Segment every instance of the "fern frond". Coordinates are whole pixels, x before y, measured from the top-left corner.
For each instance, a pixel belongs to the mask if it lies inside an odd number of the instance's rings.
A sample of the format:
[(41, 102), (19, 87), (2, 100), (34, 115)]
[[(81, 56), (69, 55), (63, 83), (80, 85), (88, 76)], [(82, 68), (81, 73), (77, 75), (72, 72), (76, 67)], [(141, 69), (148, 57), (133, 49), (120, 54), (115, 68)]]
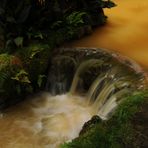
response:
[(83, 18), (82, 17), (87, 13), (83, 12), (74, 12), (72, 13), (66, 17), (66, 21), (68, 24), (76, 27), (77, 26), (84, 23)]
[(8, 80), (10, 76), (9, 75), (8, 73), (1, 71), (0, 72), (0, 88), (1, 90), (6, 80)]

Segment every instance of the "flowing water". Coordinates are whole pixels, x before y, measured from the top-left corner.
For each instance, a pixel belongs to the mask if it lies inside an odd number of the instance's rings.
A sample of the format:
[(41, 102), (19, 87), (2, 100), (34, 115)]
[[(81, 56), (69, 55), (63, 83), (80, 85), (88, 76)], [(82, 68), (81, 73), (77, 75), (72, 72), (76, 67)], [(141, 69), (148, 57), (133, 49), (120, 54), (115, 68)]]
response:
[[(48, 92), (31, 99), (29, 99), (24, 102), (14, 106), (8, 109), (4, 112), (0, 114), (0, 148), (51, 148), (58, 147), (62, 143), (70, 140), (78, 136), (83, 124), (91, 118), (94, 114), (98, 114), (103, 119), (107, 119), (109, 113), (113, 111), (117, 107), (118, 103), (122, 101), (121, 98), (123, 94), (128, 92), (131, 83), (129, 76), (118, 76), (116, 67), (106, 74), (98, 75), (89, 88), (85, 96), (78, 96), (75, 94), (77, 91), (81, 73), (92, 65), (100, 61), (98, 60), (88, 60), (80, 65), (77, 69), (73, 81), (70, 91), (70, 93), (56, 96), (51, 96)], [(80, 40), (67, 45), (68, 47), (72, 46), (101, 47), (118, 51), (124, 55), (131, 57), (145, 67), (148, 66), (148, 45), (147, 38), (148, 40), (148, 21), (147, 17), (148, 11), (148, 0), (113, 0), (118, 3), (118, 7), (106, 11), (106, 13), (109, 17), (108, 23), (104, 26), (97, 29), (92, 35)]]
[(35, 98), (30, 98), (24, 102), (16, 105), (11, 108), (7, 109), (0, 117), (0, 148), (57, 148), (60, 144), (78, 137), (84, 123), (91, 119), (92, 115), (98, 115), (104, 120), (108, 119), (109, 115), (114, 111), (117, 106), (122, 100), (124, 94), (128, 93), (132, 86), (132, 81), (138, 81), (140, 77), (138, 72), (138, 76), (134, 77), (136, 75), (135, 73), (131, 74), (122, 72), (122, 67), (116, 66), (112, 67), (106, 72), (101, 72), (96, 78), (90, 86), (86, 94), (80, 94), (76, 96), (77, 91), (79, 83), (82, 79), (81, 77), (83, 73), (93, 65), (99, 62), (101, 60), (94, 59), (90, 59), (81, 63), (77, 69), (75, 73), (69, 93), (61, 95), (52, 96), (48, 93), (38, 94)]
[(19, 104), (8, 110), (3, 114), (1, 114), (0, 125), (0, 148), (47, 148), (45, 147), (52, 148), (57, 147), (59, 144), (77, 137), (84, 123), (90, 119), (92, 115), (90, 108), (85, 104), (84, 98), (76, 96), (71, 96), (67, 94), (53, 97), (48, 94), (43, 94), (40, 96), (30, 101), (26, 101), (21, 104)]

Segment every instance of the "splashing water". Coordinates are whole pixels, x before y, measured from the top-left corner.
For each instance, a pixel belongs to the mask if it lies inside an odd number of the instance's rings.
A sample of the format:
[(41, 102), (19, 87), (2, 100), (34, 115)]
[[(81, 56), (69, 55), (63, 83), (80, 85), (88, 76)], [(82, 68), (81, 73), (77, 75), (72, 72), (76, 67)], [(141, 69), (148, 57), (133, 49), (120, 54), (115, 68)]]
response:
[(3, 118), (0, 118), (0, 147), (9, 148), (33, 148), (31, 147), (39, 148), (43, 147), (53, 148), (58, 147), (62, 143), (70, 140), (78, 136), (81, 129), (84, 123), (89, 120), (92, 116), (91, 109), (87, 107), (85, 103), (84, 98), (76, 96), (71, 96), (67, 94), (53, 97), (48, 94), (43, 94), (42, 96), (31, 101), (25, 102), (22, 104), (14, 107), (8, 110), (3, 116)]
[(92, 83), (86, 93), (86, 95), (81, 96), (81, 92), (78, 97), (74, 94), (77, 93), (78, 85), (80, 80), (82, 81), (83, 74), (90, 68), (95, 65), (99, 66), (103, 63), (99, 60), (95, 59), (90, 59), (81, 63), (77, 69), (74, 76), (70, 91), (69, 93), (61, 95), (53, 96), (47, 93), (44, 93), (33, 99), (30, 99), (7, 110), (3, 115), (0, 115), (0, 147), (9, 148), (27, 148), (33, 148), (31, 147), (40, 148), (57, 148), (60, 144), (78, 137), (84, 123), (91, 119), (92, 115), (98, 115), (104, 120), (108, 119), (108, 118), (116, 108), (118, 104), (122, 101), (123, 95), (129, 92), (129, 87), (131, 84), (131, 80), (135, 80), (135, 77), (133, 75), (129, 75), (129, 73), (123, 73), (119, 70), (123, 68), (117, 65), (111, 68), (107, 71), (99, 73), (95, 80)]
[(57, 148), (60, 144), (78, 137), (84, 123), (91, 119), (92, 115), (98, 115), (104, 120), (108, 119), (108, 118), (116, 108), (118, 104), (122, 101), (123, 95), (129, 92), (129, 86), (131, 85), (131, 81), (134, 80), (135, 82), (135, 73), (130, 76), (128, 72), (126, 73), (121, 72), (122, 66), (116, 65), (110, 68), (106, 71), (101, 71), (101, 75), (99, 72), (95, 79), (89, 87), (85, 95), (82, 97), (80, 91), (78, 96), (76, 96), (77, 91), (78, 87), (79, 81), (83, 81), (83, 76), (84, 78), (86, 70), (92, 70), (91, 68), (95, 65), (99, 66), (102, 65), (102, 61), (95, 59), (90, 59), (81, 63), (77, 69), (74, 76), (70, 91), (69, 93), (61, 95), (53, 96), (47, 93), (44, 93), (33, 99), (30, 99), (7, 110), (3, 115), (0, 115), (0, 147), (9, 148), (33, 148), (31, 147), (40, 148)]

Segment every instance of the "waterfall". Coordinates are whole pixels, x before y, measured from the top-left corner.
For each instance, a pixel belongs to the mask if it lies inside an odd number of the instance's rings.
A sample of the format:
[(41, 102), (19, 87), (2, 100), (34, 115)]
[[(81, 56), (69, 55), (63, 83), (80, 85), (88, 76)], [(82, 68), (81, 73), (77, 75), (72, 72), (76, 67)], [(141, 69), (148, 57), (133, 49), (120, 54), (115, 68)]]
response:
[[(117, 106), (117, 104), (120, 102), (117, 102), (121, 97), (122, 96), (128, 93), (129, 93), (129, 88), (131, 84), (130, 79), (133, 79), (132, 76), (124, 74), (122, 71), (119, 70), (121, 69), (118, 65), (111, 68), (106, 72), (101, 71), (96, 78), (92, 83), (87, 92), (85, 96), (86, 96), (87, 100), (86, 100), (88, 107), (89, 105), (91, 109), (92, 107), (93, 113), (94, 115), (98, 115), (103, 119), (107, 119), (109, 116)], [(95, 59), (91, 59), (85, 61), (78, 67), (73, 79), (72, 85), (70, 90), (70, 94), (74, 94), (75, 93), (78, 86), (80, 80), (84, 78), (81, 76), (83, 73), (85, 78), (85, 71), (89, 69), (90, 67), (101, 63), (102, 65), (102, 61)]]
[(108, 96), (114, 91), (115, 91), (116, 87), (116, 84), (118, 86), (120, 81), (122, 80), (119, 78), (118, 79), (112, 80), (108, 82), (100, 92), (93, 104), (94, 111), (95, 109), (96, 111), (100, 109), (109, 97), (110, 100), (111, 97)]
[(80, 65), (77, 70), (74, 76), (70, 90), (70, 93), (73, 94), (76, 90), (80, 77), (80, 73), (81, 74), (87, 69), (91, 66), (97, 65), (101, 65), (102, 63), (102, 61), (98, 59), (90, 59), (86, 61), (81, 64)]
[(92, 52), (87, 50), (81, 50), (80, 54), (77, 53), (78, 50), (73, 52), (69, 51), (54, 58), (50, 67), (46, 90), (48, 93), (42, 93), (34, 98), (28, 99), (21, 104), (17, 104), (14, 108), (10, 108), (6, 113), (0, 115), (0, 130), (1, 128), (0, 144), (3, 147), (43, 147), (43, 148), (47, 147), (58, 148), (63, 142), (70, 141), (78, 136), (85, 122), (89, 121), (94, 115), (98, 115), (102, 120), (106, 120), (110, 118), (118, 106), (124, 99), (124, 95), (132, 93), (133, 90), (137, 90), (138, 86), (144, 86), (145, 77), (143, 77), (142, 72), (138, 70), (138, 72), (132, 68), (132, 64), (129, 65), (129, 62), (120, 63), (120, 62), (101, 50), (102, 51), (92, 49)]
[(102, 107), (98, 110), (98, 114), (101, 118), (105, 120), (108, 119), (110, 113), (112, 113), (116, 108), (118, 104), (117, 98), (121, 98), (123, 95), (124, 94), (128, 93), (130, 91), (126, 88), (125, 88), (123, 89), (122, 89), (110, 97), (106, 102), (106, 104), (105, 102), (103, 106), (102, 104)]
[(95, 99), (96, 91), (99, 85), (100, 87), (103, 81), (104, 82), (106, 80), (107, 76), (105, 75), (101, 76), (99, 75), (90, 87), (90, 89), (88, 91), (87, 96), (88, 100), (88, 104), (92, 101), (96, 100)]

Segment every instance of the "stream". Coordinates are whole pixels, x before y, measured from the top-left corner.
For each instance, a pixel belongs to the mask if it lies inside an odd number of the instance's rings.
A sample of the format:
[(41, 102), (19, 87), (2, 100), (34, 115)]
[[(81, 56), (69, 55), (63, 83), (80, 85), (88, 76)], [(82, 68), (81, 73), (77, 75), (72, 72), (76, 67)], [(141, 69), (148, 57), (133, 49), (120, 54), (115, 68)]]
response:
[[(87, 101), (84, 101), (85, 97), (81, 96), (77, 96), (76, 94), (72, 95), (69, 93), (61, 95), (52, 96), (48, 93), (44, 93), (38, 96), (33, 99), (29, 99), (8, 109), (3, 113), (0, 114), (0, 148), (57, 148), (61, 144), (65, 142), (70, 141), (78, 136), (81, 129), (84, 123), (88, 121), (93, 115), (97, 114), (104, 119), (107, 115), (110, 110), (108, 112), (108, 108), (111, 103), (113, 107), (117, 106), (115, 101), (116, 95), (110, 96), (112, 89), (112, 83), (116, 81), (119, 83), (120, 82), (120, 78), (114, 81), (107, 81), (107, 86), (102, 91), (96, 98), (95, 102), (92, 107), (88, 106)], [(147, 17), (148, 13), (148, 0), (114, 0), (118, 6), (114, 8), (105, 11), (105, 13), (108, 17), (108, 21), (106, 25), (95, 29), (93, 33), (89, 36), (83, 37), (82, 39), (68, 43), (63, 45), (63, 47), (95, 47), (104, 48), (108, 49), (112, 51), (118, 52), (122, 55), (126, 56), (133, 59), (147, 70), (148, 64), (148, 21)], [(92, 86), (88, 92), (88, 97), (95, 99), (93, 95), (92, 90), (95, 92), (97, 88), (98, 82), (98, 77), (95, 83), (92, 84)], [(107, 108), (103, 108), (98, 112), (96, 104), (99, 104), (99, 108), (109, 97), (112, 99), (104, 105)], [(74, 92), (76, 89), (76, 84), (72, 85), (71, 92)], [(102, 102), (98, 101), (99, 97), (102, 97)], [(76, 83), (77, 75), (78, 71), (74, 79)], [(105, 78), (101, 77), (100, 82)], [(110, 92), (106, 94), (106, 89)], [(81, 70), (83, 66), (79, 68)], [(94, 107), (96, 111), (94, 113)]]
[(148, 12), (148, 1), (146, 0), (114, 0), (114, 1), (117, 5), (117, 6), (111, 9), (106, 9), (104, 13), (108, 16), (108, 20), (106, 25), (105, 25), (100, 28), (96, 28), (95, 30), (90, 36), (84, 37), (81, 39), (64, 45), (64, 47), (95, 47), (104, 48), (118, 52), (133, 59), (141, 65), (145, 67), (147, 70), (148, 64), (148, 40), (147, 42), (148, 36), (148, 18), (147, 20)]

